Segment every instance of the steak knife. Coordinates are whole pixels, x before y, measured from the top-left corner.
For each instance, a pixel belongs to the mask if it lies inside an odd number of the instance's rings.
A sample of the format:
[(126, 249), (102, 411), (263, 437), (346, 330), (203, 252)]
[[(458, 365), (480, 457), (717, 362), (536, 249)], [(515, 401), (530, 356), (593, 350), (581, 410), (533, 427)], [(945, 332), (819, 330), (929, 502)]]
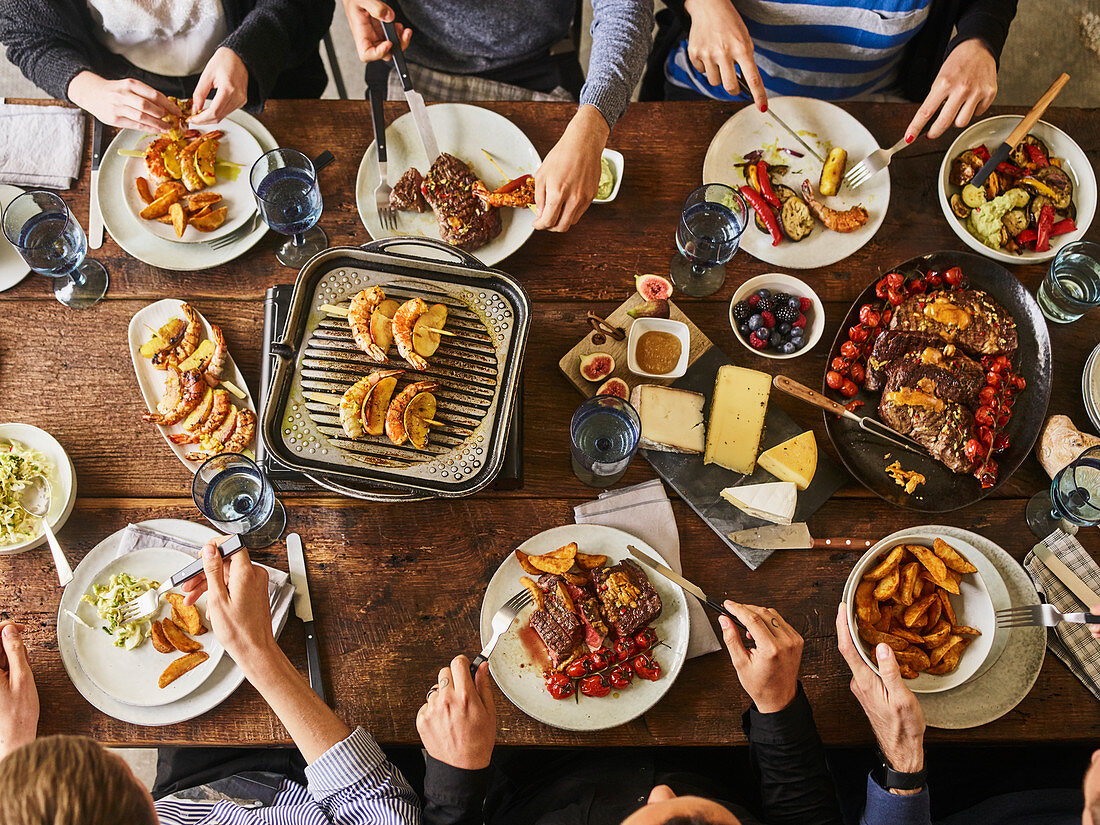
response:
[(742, 623), (719, 603), (709, 598), (702, 589), (685, 578), (632, 545), (627, 545), (628, 551), (639, 561), (699, 600), (706, 606), (719, 614), (727, 616), (738, 625), (743, 627)]
[(294, 605), (296, 615), (303, 621), (306, 635), (306, 645), (308, 672), (311, 687), (322, 701), (326, 701), (320, 662), (318, 645), (315, 631), (302, 542), (299, 534), (291, 533), (287, 535), (286, 541), (291, 581), (295, 588)]
[(383, 29), (392, 46), (391, 51), (392, 60), (397, 70), (417, 131), (426, 153), (429, 165), (433, 163), (440, 154), (434, 133), (422, 95), (413, 89), (397, 31), (393, 22), (382, 22)]
[(728, 533), (730, 540), (739, 545), (753, 549), (779, 550), (784, 549), (856, 549), (862, 550), (870, 548), (873, 542), (869, 540), (860, 540), (848, 538), (834, 538), (816, 539), (811, 536), (808, 526), (805, 522), (786, 525), (763, 526)]
[(98, 200), (99, 170), (101, 163), (103, 147), (103, 123), (93, 116), (92, 146), (90, 184), (89, 224), (87, 236), (88, 246), (93, 249), (97, 249), (102, 246), (104, 234), (104, 226)]
[(1032, 552), (1066, 587), (1079, 600), (1090, 610), (1100, 604), (1100, 595), (1097, 594), (1042, 542), (1033, 547)]

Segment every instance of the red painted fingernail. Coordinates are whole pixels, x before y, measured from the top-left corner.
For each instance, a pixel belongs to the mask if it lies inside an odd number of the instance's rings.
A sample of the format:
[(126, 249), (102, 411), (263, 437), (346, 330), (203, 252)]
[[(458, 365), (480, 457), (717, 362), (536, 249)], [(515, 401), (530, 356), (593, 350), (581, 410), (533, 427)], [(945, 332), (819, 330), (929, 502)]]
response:
[(761, 105), (761, 112), (766, 114), (767, 110), (767, 104), (765, 101), (765, 103)]
[(908, 144), (913, 142), (915, 140), (915, 136), (907, 134), (905, 138), (905, 142)]

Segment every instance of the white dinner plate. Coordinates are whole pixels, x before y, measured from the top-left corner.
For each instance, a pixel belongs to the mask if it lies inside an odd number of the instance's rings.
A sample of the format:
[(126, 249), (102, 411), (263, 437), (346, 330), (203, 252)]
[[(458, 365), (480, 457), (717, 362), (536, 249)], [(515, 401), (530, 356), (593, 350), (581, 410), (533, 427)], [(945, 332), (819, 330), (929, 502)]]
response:
[[(737, 165), (751, 151), (768, 147), (793, 150), (805, 154), (800, 159), (784, 151), (768, 161), (789, 165), (787, 174), (775, 176), (775, 181), (791, 187), (802, 198), (801, 182), (809, 178), (817, 200), (824, 205), (841, 211), (861, 203), (870, 213), (869, 221), (853, 233), (839, 233), (828, 230), (816, 219), (811, 234), (798, 243), (785, 239), (777, 246), (772, 246), (770, 234), (759, 231), (749, 208), (749, 219), (740, 241), (741, 248), (764, 262), (782, 267), (800, 269), (828, 266), (849, 257), (874, 237), (886, 214), (890, 197), (890, 180), (888, 168), (873, 176), (854, 192), (842, 183), (835, 197), (823, 197), (816, 194), (822, 165), (766, 114), (749, 104), (734, 114), (718, 131), (708, 147), (703, 168), (703, 183), (723, 183), (737, 189), (747, 181)], [(801, 97), (775, 97), (768, 100), (769, 111), (774, 111), (824, 158), (832, 146), (841, 146), (848, 151), (848, 169), (879, 146), (868, 130), (848, 112), (829, 102)]]
[[(261, 221), (254, 230), (239, 236), (237, 240), (219, 249), (215, 249), (205, 242), (212, 239), (209, 235), (198, 242), (182, 245), (174, 239), (166, 240), (150, 232), (126, 198), (120, 196), (120, 186), (130, 159), (119, 155), (117, 150), (132, 148), (141, 135), (136, 130), (121, 130), (104, 153), (100, 169), (99, 203), (106, 230), (120, 247), (134, 257), (152, 266), (167, 270), (194, 271), (211, 268), (232, 261), (254, 246), (267, 233), (267, 226)], [(278, 147), (274, 137), (257, 119), (239, 109), (225, 118), (220, 125), (232, 123), (241, 126), (253, 136), (264, 152)], [(247, 187), (248, 169), (243, 169), (240, 177)]]
[[(517, 619), (499, 641), (490, 660), (491, 672), (498, 686), (519, 709), (545, 724), (565, 730), (590, 731), (606, 729), (626, 723), (645, 713), (663, 697), (678, 676), (686, 654), (689, 634), (688, 611), (684, 593), (658, 574), (645, 571), (662, 600), (662, 613), (650, 624), (666, 647), (658, 645), (654, 653), (663, 673), (655, 682), (636, 678), (627, 688), (599, 698), (580, 695), (561, 700), (553, 699), (545, 688), (544, 673), (547, 663), (546, 657), (537, 658), (524, 642), (522, 629), (529, 627), (530, 606), (521, 611)], [(643, 541), (623, 531), (601, 525), (579, 524), (552, 528), (529, 538), (518, 549), (532, 555), (541, 555), (573, 542), (577, 542), (579, 552), (608, 556), (608, 566), (630, 557), (628, 543), (659, 560), (664, 556)], [(495, 611), (522, 588), (518, 580), (524, 573), (511, 552), (491, 579), (483, 601), (480, 621), (482, 644), (486, 643), (492, 635), (491, 621)]]
[[(38, 427), (20, 423), (0, 423), (0, 447), (7, 442), (16, 441), (43, 454), (50, 461), (52, 468), (47, 477), (51, 486), (51, 504), (48, 516), (50, 524), (55, 533), (62, 528), (73, 510), (76, 498), (76, 473), (71, 461), (62, 447), (53, 436)], [(13, 554), (36, 548), (45, 543), (46, 537), (40, 525), (34, 538), (19, 543), (0, 546), (0, 555)]]
[[(519, 128), (505, 117), (489, 110), (468, 104), (439, 103), (426, 107), (440, 150), (469, 163), (476, 175), (492, 189), (520, 175), (534, 173), (542, 161), (531, 142)], [(375, 202), (374, 191), (379, 182), (376, 143), (372, 142), (361, 161), (356, 182), (356, 201), (361, 220), (373, 239), (412, 235), (440, 239), (438, 225), (433, 213), (397, 212), (397, 228), (391, 232), (381, 225)], [(424, 173), (428, 172), (429, 164), (410, 112), (392, 122), (386, 129), (388, 181), (392, 186), (408, 168), (414, 166)], [(496, 238), (472, 253), (487, 266), (493, 266), (519, 249), (533, 233), (534, 212), (530, 209), (501, 208), (502, 231)], [(503, 176), (486, 154), (490, 154), (503, 171)]]
[[(180, 307), (185, 303), (177, 299), (162, 299), (138, 311), (131, 319), (128, 330), (129, 350), (141, 393), (148, 410), (154, 410), (164, 393), (166, 372), (156, 369), (150, 360), (140, 354), (140, 348), (150, 337), (158, 329), (172, 317), (183, 317)], [(246, 398), (242, 400), (231, 394), (230, 398), (234, 406), (247, 409), (256, 414), (257, 410), (243, 377), (230, 352), (223, 378), (229, 380), (246, 394)], [(157, 425), (169, 446), (176, 455), (193, 474), (202, 463), (186, 459), (185, 454), (197, 449), (197, 445), (177, 445), (168, 440), (168, 435), (183, 431), (182, 422), (168, 427)], [(199, 313), (203, 328), (203, 338), (212, 340), (210, 323)], [(255, 440), (259, 431), (259, 423), (257, 414), (256, 432), (251, 449), (255, 452)]]
[[(197, 689), (214, 671), (224, 651), (211, 631), (194, 638), (202, 645), (209, 658), (162, 689), (158, 685), (159, 676), (172, 662), (186, 654), (174, 650), (170, 653), (159, 653), (148, 638), (132, 650), (114, 646), (115, 637), (103, 631), (103, 623), (92, 604), (81, 599), (73, 612), (91, 627), (74, 622), (76, 655), (82, 669), (101, 691), (128, 705), (150, 707), (168, 704), (180, 700)], [(143, 548), (110, 561), (92, 576), (92, 584), (106, 584), (114, 574), (124, 573), (162, 583), (195, 559), (180, 550), (166, 548)], [(161, 610), (151, 618), (158, 619), (171, 616), (171, 606), (161, 598)], [(206, 594), (196, 602), (205, 626), (210, 627), (206, 615)], [(91, 595), (91, 585), (79, 595)]]
[[(29, 274), (30, 268), (16, 249), (7, 239), (6, 235), (0, 230), (0, 292), (5, 291), (19, 283)], [(0, 217), (9, 203), (25, 191), (19, 187), (8, 184), (0, 184)]]

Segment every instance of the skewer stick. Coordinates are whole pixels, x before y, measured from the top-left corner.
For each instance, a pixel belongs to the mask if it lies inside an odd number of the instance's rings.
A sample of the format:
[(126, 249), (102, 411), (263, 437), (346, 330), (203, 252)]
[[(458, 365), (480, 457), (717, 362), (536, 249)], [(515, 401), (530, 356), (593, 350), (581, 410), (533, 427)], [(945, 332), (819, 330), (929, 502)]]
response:
[(457, 333), (439, 328), (424, 327), (427, 331), (445, 336), (458, 337), (458, 333)]
[(330, 315), (334, 315), (342, 317), (347, 317), (349, 309), (345, 307), (341, 307), (329, 304), (322, 304), (320, 310)]

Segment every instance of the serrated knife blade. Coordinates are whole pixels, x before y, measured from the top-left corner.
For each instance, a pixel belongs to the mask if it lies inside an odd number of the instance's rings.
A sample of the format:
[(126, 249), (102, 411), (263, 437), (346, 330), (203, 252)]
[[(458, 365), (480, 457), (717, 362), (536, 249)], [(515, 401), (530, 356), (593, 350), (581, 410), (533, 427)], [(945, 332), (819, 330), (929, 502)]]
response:
[(294, 605), (295, 613), (304, 623), (309, 681), (312, 688), (322, 701), (326, 701), (319, 655), (319, 648), (314, 626), (312, 608), (306, 571), (303, 545), (300, 536), (295, 533), (289, 533), (286, 539), (290, 579), (295, 588)]

